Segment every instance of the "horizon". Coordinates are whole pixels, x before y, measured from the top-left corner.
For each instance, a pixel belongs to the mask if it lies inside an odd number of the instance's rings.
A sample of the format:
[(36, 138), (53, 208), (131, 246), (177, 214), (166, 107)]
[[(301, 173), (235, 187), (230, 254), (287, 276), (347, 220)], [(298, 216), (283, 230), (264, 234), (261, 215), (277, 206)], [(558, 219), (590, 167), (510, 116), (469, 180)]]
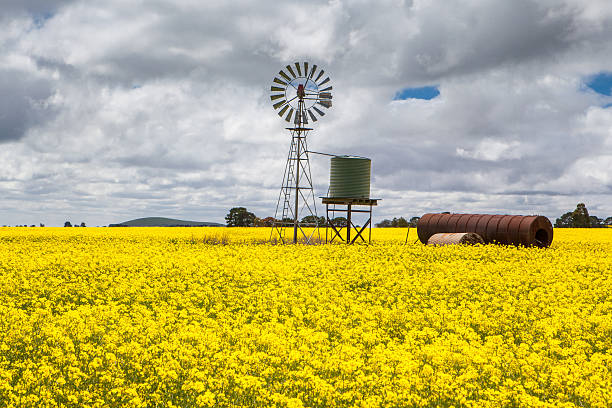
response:
[[(70, 220), (66, 220), (63, 225), (48, 225), (42, 221), (34, 224), (30, 223), (17, 223), (14, 225), (0, 224), (0, 227), (42, 227), (52, 227), (65, 227), (65, 222), (70, 222), (72, 227), (81, 227), (81, 223), (85, 223), (85, 227), (109, 227), (112, 225), (118, 225), (133, 221), (155, 218), (167, 219), (175, 221), (203, 223), (221, 224), (218, 226), (226, 226), (225, 218), (222, 222), (203, 220), (189, 220), (182, 218), (155, 216), (149, 217), (140, 217), (128, 220), (117, 222), (113, 222), (106, 225), (90, 225), (85, 220), (78, 223), (74, 223)], [(420, 217), (424, 214), (406, 217), (407, 216), (397, 216), (378, 220), (372, 224), (372, 228), (380, 228), (376, 225), (383, 221), (391, 221), (395, 218), (399, 219), (403, 218), (407, 221), (414, 217)], [(598, 216), (589, 212), (589, 216), (595, 216), (603, 221), (612, 216)], [(547, 217), (554, 226), (556, 220), (561, 217), (564, 213), (554, 218)], [(539, 214), (512, 214), (515, 215), (541, 215)], [(255, 214), (258, 218), (262, 219), (265, 218)], [(572, 210), (566, 212), (571, 214)], [(271, 227), (260, 227), (263, 228), (273, 228)], [(212, 226), (203, 226), (207, 228)], [(384, 229), (389, 227), (380, 227)], [(193, 228), (197, 226), (189, 226)], [(211, 227), (217, 227), (216, 225)]]

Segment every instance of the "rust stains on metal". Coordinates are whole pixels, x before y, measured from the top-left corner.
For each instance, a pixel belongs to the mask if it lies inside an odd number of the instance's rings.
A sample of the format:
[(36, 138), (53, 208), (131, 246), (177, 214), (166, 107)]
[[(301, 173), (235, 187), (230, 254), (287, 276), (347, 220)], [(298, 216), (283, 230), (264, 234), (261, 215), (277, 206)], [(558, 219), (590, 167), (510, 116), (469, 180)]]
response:
[(486, 244), (493, 243), (507, 245), (535, 246), (542, 248), (549, 247), (553, 239), (553, 228), (548, 218), (541, 216), (497, 215), (475, 214), (435, 214), (429, 213), (422, 216), (417, 225), (417, 231), (419, 239), (425, 245), (432, 235), (440, 233), (474, 233), (480, 235)]

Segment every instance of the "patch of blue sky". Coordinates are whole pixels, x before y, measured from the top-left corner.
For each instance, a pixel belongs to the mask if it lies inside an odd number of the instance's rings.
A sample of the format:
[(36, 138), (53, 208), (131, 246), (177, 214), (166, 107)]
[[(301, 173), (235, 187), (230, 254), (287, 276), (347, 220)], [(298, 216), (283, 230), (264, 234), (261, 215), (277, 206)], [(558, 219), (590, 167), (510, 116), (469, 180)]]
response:
[(41, 12), (43, 13), (38, 13), (32, 14), (32, 19), (34, 26), (35, 29), (41, 29), (46, 23), (49, 20), (54, 17), (54, 13), (48, 12)]
[(392, 100), (420, 99), (425, 100), (430, 100), (435, 98), (440, 95), (440, 90), (439, 92), (438, 86), (424, 86), (426, 87), (410, 88), (405, 88), (397, 92)]
[(601, 72), (587, 78), (585, 83), (587, 87), (599, 94), (607, 96), (611, 96), (612, 92), (612, 72)]

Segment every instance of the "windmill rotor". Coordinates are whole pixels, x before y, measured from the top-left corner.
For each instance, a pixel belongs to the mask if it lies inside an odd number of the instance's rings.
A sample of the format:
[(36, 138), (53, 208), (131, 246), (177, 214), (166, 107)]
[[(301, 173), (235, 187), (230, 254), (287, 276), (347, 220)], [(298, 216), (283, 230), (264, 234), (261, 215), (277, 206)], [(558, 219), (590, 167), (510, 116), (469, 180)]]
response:
[(321, 69), (315, 64), (309, 64), (309, 62), (297, 62), (288, 65), (275, 76), (270, 91), (270, 98), (274, 108), (280, 117), (284, 118), (287, 122), (291, 122), (292, 118), (296, 125), (307, 124), (309, 119), (315, 122), (326, 114), (321, 110), (314, 105), (321, 106), (328, 110), (332, 105), (332, 96), (331, 92), (333, 88), (330, 84), (330, 77), (325, 75), (325, 71)]

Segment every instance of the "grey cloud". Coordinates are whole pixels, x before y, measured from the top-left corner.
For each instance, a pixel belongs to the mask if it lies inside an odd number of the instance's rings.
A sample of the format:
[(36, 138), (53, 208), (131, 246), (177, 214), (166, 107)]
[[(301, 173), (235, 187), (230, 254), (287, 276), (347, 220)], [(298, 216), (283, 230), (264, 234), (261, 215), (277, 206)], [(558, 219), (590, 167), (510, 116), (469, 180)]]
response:
[(60, 73), (63, 78), (66, 79), (76, 80), (80, 79), (80, 73), (75, 67), (60, 60), (45, 57), (33, 56), (32, 58), (36, 65), (38, 69), (42, 71), (47, 70), (52, 72), (56, 72)]
[(473, 8), (465, 7), (463, 2), (450, 2), (445, 5), (443, 19), (438, 14), (441, 10), (431, 7), (420, 21), (420, 34), (414, 40), (415, 47), (404, 56), (404, 62), (416, 68), (409, 74), (429, 78), (439, 78), (443, 76), (471, 73), (507, 63), (514, 65), (534, 59), (545, 59), (565, 51), (571, 46), (571, 35), (574, 29), (575, 12), (570, 8), (564, 8), (558, 5), (547, 7), (545, 3), (528, 0), (520, 0), (510, 2), (484, 1)]
[(507, 2), (488, 0), (469, 3), (453, 1), (422, 3), (413, 8), (387, 5), (388, 13), (381, 13), (372, 6), (350, 3), (346, 8), (347, 18), (338, 36), (338, 41), (344, 45), (345, 51), (339, 60), (343, 73), (358, 76), (375, 84), (392, 84), (401, 81), (402, 87), (428, 85), (452, 78), (475, 74), (504, 66), (519, 68), (528, 64), (545, 64), (553, 58), (561, 59), (569, 52), (575, 52), (580, 42), (587, 42), (590, 48), (598, 44), (605, 44), (610, 35), (610, 20), (605, 20), (603, 33), (580, 20), (582, 5), (565, 2), (522, 0)]
[(0, 105), (0, 143), (18, 140), (24, 136), (30, 127), (41, 125), (54, 117), (57, 112), (47, 104), (47, 99), (52, 95), (53, 91), (51, 84), (47, 81), (33, 77), (25, 73), (13, 70), (0, 70)]
[(157, 172), (161, 169), (183, 170), (204, 170), (208, 167), (206, 164), (189, 157), (172, 156), (168, 155), (164, 153), (156, 155), (152, 154), (145, 155), (139, 154), (128, 155), (116, 158), (115, 161), (123, 166), (133, 166), (141, 168), (145, 167), (154, 168)]
[(122, 198), (126, 198), (142, 200), (152, 200), (165, 199), (161, 192), (152, 192), (148, 191), (144, 192), (134, 191), (122, 191), (124, 192), (119, 192), (111, 194), (112, 197)]
[(73, 3), (77, 0), (4, 0), (0, 6), (0, 10), (2, 14), (14, 12), (20, 12), (24, 11), (32, 13), (42, 14), (53, 13), (63, 6)]

